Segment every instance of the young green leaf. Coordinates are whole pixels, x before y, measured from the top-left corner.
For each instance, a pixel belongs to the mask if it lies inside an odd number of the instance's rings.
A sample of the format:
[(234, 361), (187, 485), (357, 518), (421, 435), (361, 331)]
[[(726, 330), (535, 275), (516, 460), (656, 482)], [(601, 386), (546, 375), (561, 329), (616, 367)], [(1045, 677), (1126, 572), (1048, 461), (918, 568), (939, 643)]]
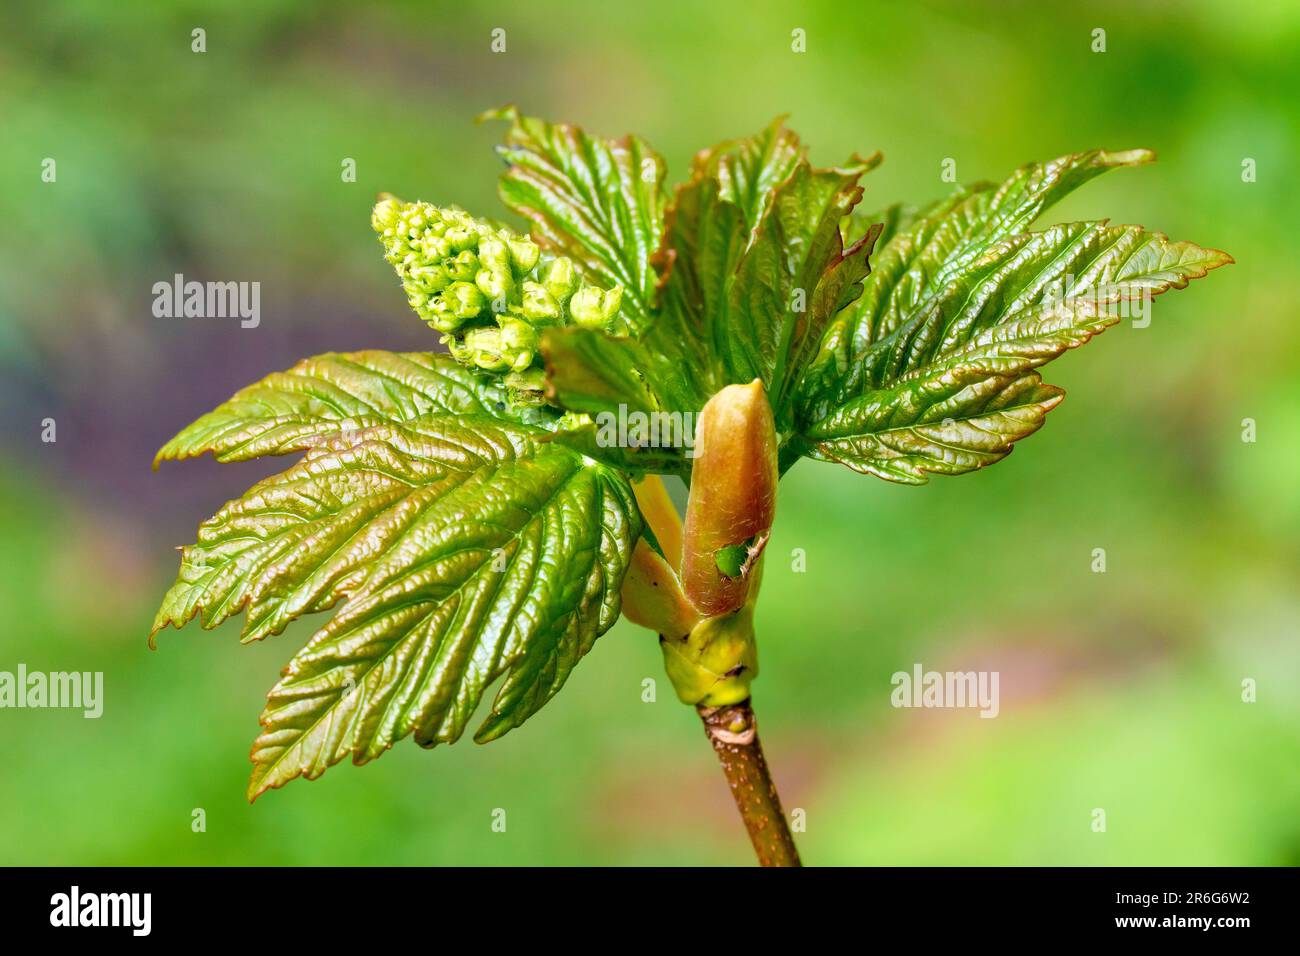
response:
[(774, 404), (785, 420), (788, 388), (815, 354), (826, 327), (833, 317), (862, 293), (862, 282), (870, 271), (869, 260), (883, 227), (871, 224), (846, 249), (839, 224), (859, 202), (863, 190), (856, 184), (861, 175), (880, 163), (878, 154), (847, 168), (816, 170), (802, 163), (776, 197), (770, 240), (775, 248), (786, 247), (787, 274), (783, 278), (784, 298), (770, 303), (771, 310), (781, 316), (781, 336), (774, 349), (775, 363), (769, 388), (775, 393)]
[(1011, 452), (1013, 443), (1039, 429), (1047, 412), (1062, 400), (1063, 390), (1043, 383), (1036, 372), (1005, 376), (958, 366), (955, 370), (939, 369), (843, 406), (811, 429), (802, 448), (809, 457), (842, 462), (855, 470), (902, 483), (921, 484), (928, 480), (928, 473), (960, 474), (995, 462)]
[(500, 179), (500, 197), (509, 208), (533, 222), (534, 237), (552, 252), (574, 259), (587, 279), (604, 287), (621, 286), (624, 290), (622, 313), (631, 331), (637, 331), (650, 320), (657, 278), (649, 263), (662, 229), (666, 167), (661, 157), (637, 136), (608, 140), (591, 137), (576, 127), (523, 116), (513, 106), (485, 113), (482, 118), (506, 120), (512, 125), (499, 152), (510, 166)]
[(754, 136), (724, 141), (697, 154), (693, 161), (693, 172), (717, 180), (720, 198), (739, 211), (747, 230), (754, 229), (772, 202), (774, 190), (792, 174), (796, 166), (805, 158), (806, 152), (795, 133), (784, 125), (785, 117), (781, 115)]
[(787, 378), (806, 363), (830, 318), (857, 295), (877, 228), (845, 251), (839, 225), (862, 196), (857, 180), (879, 162), (879, 157), (853, 160), (846, 168), (814, 169), (806, 159), (796, 137), (776, 122), (757, 136), (703, 152), (695, 161), (692, 178), (678, 190), (666, 221), (664, 245), (657, 257), (663, 271), (660, 317), (644, 338), (651, 352), (673, 354), (676, 365), (689, 368), (707, 397), (725, 384), (762, 380), (778, 410), (784, 409)]
[(1022, 169), (1002, 186), (962, 190), (897, 233), (875, 258), (861, 298), (837, 317), (823, 335), (820, 352), (796, 389), (799, 431), (789, 447), (812, 457), (841, 461), (858, 470), (899, 481), (923, 483), (928, 473), (958, 474), (996, 461), (1010, 452), (1012, 443), (1037, 429), (1062, 395), (1030, 370), (1083, 343), (1152, 297), (1232, 260), (1227, 255), (1133, 226), (1113, 226), (1103, 221), (1062, 224), (1037, 232), (1018, 231), (1067, 190), (1112, 166), (1148, 161), (1144, 150), (1116, 154), (1093, 151)]
[(442, 356), (363, 354), (318, 356), (246, 390), (171, 441), (159, 457), (183, 457), (211, 450), (225, 461), (306, 449), (302, 461), (256, 485), (201, 526), (197, 544), (184, 550), (181, 571), (156, 618), (154, 630), (200, 617), (205, 629), (246, 610), (245, 641), (275, 634), (299, 615), (340, 607), (336, 615), (291, 662), (264, 715), (250, 797), (300, 775), (315, 776), (347, 754), (364, 763), (412, 732), (423, 745), (457, 740), (489, 684), (506, 677), (477, 740), (493, 739), (521, 723), (551, 698), (592, 644), (618, 618), (620, 586), (642, 522), (626, 477), (557, 441), (558, 432), (517, 418), (533, 412), (506, 407), (494, 385)]
[(548, 398), (567, 410), (593, 415), (606, 414), (617, 415), (621, 406), (628, 412), (651, 412), (673, 407), (671, 392), (675, 379), (671, 376), (648, 377), (646, 373), (650, 359), (646, 348), (635, 339), (607, 335), (597, 330), (560, 329), (547, 331), (543, 336), (541, 348), (546, 364)]
[[(620, 586), (641, 525), (629, 484), (620, 475), (553, 444), (536, 444), (522, 453), (502, 444), (497, 455), (466, 474), (429, 479), (401, 503), (410, 521), (374, 550), (365, 579), (332, 619), (292, 660), (270, 695), (261, 720), (264, 729), (254, 745), (250, 798), (301, 775), (312, 779), (346, 756), (359, 764), (379, 756), (397, 740), (412, 733), (423, 747), (460, 738), (487, 687), (505, 675), (489, 716), (474, 736), (479, 743), (497, 738), (525, 721), (560, 689), (577, 662), (618, 618)], [(438, 453), (417, 439), (408, 448), (418, 469)], [(343, 462), (316, 462), (321, 471), (347, 467)]]
[(968, 267), (972, 258), (978, 257), (989, 244), (1027, 230), (1043, 212), (1074, 189), (1110, 169), (1153, 162), (1154, 155), (1146, 150), (1112, 151), (1094, 150), (1023, 166), (1002, 184), (981, 183), (958, 188), (950, 197), (932, 204), (872, 255), (872, 276), (864, 282), (862, 296), (829, 324), (822, 336), (818, 353), (797, 389), (799, 401), (806, 406), (810, 392), (820, 397), (842, 400), (856, 392), (858, 363), (866, 349), (898, 326), (906, 315)]
[(634, 339), (570, 330), (548, 332), (543, 341), (549, 395), (563, 407), (591, 411), (622, 406), (695, 413), (724, 385), (760, 379), (773, 394), (773, 406), (784, 409), (789, 384), (810, 359), (829, 319), (859, 294), (877, 228), (871, 227), (846, 250), (838, 226), (862, 195), (856, 181), (880, 159), (855, 160), (845, 168), (815, 169), (809, 165), (796, 136), (777, 121), (754, 137), (725, 143), (695, 157), (691, 178), (677, 189), (665, 220), (663, 242), (653, 260), (661, 272), (658, 306), (648, 326)]
[(195, 421), (163, 446), (154, 460), (155, 469), (163, 460), (180, 460), (211, 452), (222, 463), (305, 450), (330, 436), (345, 432), (357, 432), (381, 424), (406, 421), (432, 414), (489, 416), (520, 423), (542, 425), (556, 417), (545, 410), (510, 406), (505, 388), (490, 375), (460, 365), (444, 354), (367, 351), (345, 354), (331, 353), (305, 359), (287, 371), (275, 373), (239, 391), (229, 401)]
[(179, 628), (200, 614), (202, 628), (209, 629), (246, 610), (242, 639), (247, 643), (280, 632), (299, 615), (330, 609), (339, 599), (352, 594), (365, 578), (376, 555), (385, 552), (419, 514), (423, 500), (465, 482), (488, 463), (534, 451), (532, 430), (512, 428), (486, 417), (429, 415), (399, 423), (377, 424), (321, 439), (298, 464), (257, 484), (200, 525), (196, 544), (183, 549), (180, 575), (164, 599), (153, 626), (153, 635), (170, 624)]

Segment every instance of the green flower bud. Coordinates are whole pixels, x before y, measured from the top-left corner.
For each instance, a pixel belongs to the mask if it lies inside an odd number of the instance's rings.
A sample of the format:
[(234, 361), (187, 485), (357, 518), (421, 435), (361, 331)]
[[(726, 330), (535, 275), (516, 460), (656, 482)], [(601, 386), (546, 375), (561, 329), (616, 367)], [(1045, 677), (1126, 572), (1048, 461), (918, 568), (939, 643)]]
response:
[(411, 270), (407, 286), (408, 292), (416, 288), (427, 295), (432, 295), (442, 291), (452, 282), (452, 277), (449, 271), (444, 265), (422, 266)]
[(444, 302), (449, 302), (457, 316), (467, 319), (476, 317), (487, 308), (487, 303), (481, 291), (471, 282), (457, 281), (447, 287), (442, 296)]
[(473, 349), (466, 343), (463, 336), (448, 335), (443, 337), (443, 343), (448, 346), (448, 350), (455, 360), (463, 365), (470, 366), (475, 366)]
[(540, 257), (540, 248), (530, 240), (525, 238), (511, 237), (507, 240), (516, 274), (523, 275), (529, 273), (536, 267)]
[(460, 252), (448, 261), (447, 266), (453, 278), (460, 281), (469, 282), (474, 281), (480, 268), (480, 264), (477, 255), (472, 251), (467, 249)]
[(494, 271), (510, 271), (512, 262), (509, 248), (506, 242), (495, 236), (487, 236), (480, 240), (478, 247), (478, 254), (480, 261), (485, 267)]
[(538, 327), (563, 324), (563, 314), (561, 306), (542, 284), (526, 280), (522, 285), (522, 315), (529, 322)]
[(448, 228), (443, 237), (449, 243), (452, 250), (459, 252), (476, 249), (479, 241), (479, 236), (476, 230), (465, 226), (458, 225)]
[(514, 290), (514, 282), (509, 270), (500, 271), (484, 268), (479, 271), (475, 278), (475, 284), (487, 299), (491, 307), (496, 311), (495, 303), (500, 302), (503, 310)]
[(501, 372), (509, 369), (511, 363), (503, 353), (501, 329), (494, 327), (481, 327), (469, 330), (464, 336), (463, 343), (472, 358), (472, 363), (478, 367), (488, 371)]
[(502, 353), (508, 362), (512, 371), (519, 372), (529, 367), (533, 361), (539, 342), (538, 332), (527, 322), (507, 317), (500, 325), (501, 333), (500, 340)]
[(617, 313), (621, 302), (622, 288), (618, 287), (605, 291), (593, 286), (585, 286), (576, 291), (569, 303), (569, 309), (572, 320), (577, 325), (588, 328), (607, 329), (612, 323), (613, 318)]
[(563, 307), (567, 307), (571, 298), (578, 287), (579, 281), (570, 259), (561, 257), (552, 261), (545, 271), (542, 283), (548, 293)]
[(426, 310), (430, 315), (430, 322), (441, 331), (454, 332), (471, 319), (475, 318), (485, 310), (487, 303), (481, 291), (472, 283), (458, 281), (450, 284), (441, 295), (429, 300)]
[(512, 372), (505, 377), (504, 382), (518, 398), (529, 404), (541, 404), (545, 383), (545, 375), (543, 369), (536, 367), (529, 367), (522, 371)]
[(512, 402), (541, 405), (545, 398), (538, 328), (573, 324), (594, 328), (611, 329), (621, 301), (621, 288), (606, 290), (580, 282), (573, 262), (562, 256), (541, 261), (541, 249), (533, 240), (474, 217), (459, 208), (443, 208), (422, 202), (409, 203), (385, 194), (373, 208), (371, 222), (389, 262), (393, 265), (413, 310), (427, 323), (444, 334), (444, 342), (458, 362), (503, 376)]
[(398, 221), (403, 204), (399, 199), (385, 193), (373, 209), (371, 222), (373, 230), (380, 236), (382, 241), (390, 234)]

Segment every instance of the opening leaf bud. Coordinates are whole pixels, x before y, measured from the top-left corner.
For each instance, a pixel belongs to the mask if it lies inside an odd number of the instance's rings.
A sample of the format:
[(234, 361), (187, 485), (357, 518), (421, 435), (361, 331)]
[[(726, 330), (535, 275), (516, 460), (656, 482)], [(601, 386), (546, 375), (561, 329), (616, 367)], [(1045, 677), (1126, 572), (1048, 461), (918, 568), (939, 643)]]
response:
[(778, 476), (777, 441), (770, 405), (760, 379), (745, 385), (729, 385), (713, 396), (705, 406), (697, 422), (696, 450), (685, 522), (681, 579), (688, 599), (703, 615), (722, 615), (743, 607), (755, 579), (757, 562), (767, 542), (775, 512)]

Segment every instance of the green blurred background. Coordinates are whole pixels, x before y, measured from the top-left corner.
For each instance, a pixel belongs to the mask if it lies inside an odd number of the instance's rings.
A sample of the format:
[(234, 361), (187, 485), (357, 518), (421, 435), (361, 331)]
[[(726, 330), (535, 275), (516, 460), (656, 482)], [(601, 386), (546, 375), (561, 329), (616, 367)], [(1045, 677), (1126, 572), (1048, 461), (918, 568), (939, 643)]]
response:
[[(247, 805), (242, 797), (260, 702), (311, 621), (255, 647), (239, 647), (235, 627), (165, 633), (155, 654), (144, 646), (150, 618), (198, 521), (282, 462), (219, 466), (205, 460), (148, 471), (155, 447), (239, 387), (320, 350), (430, 348), (430, 333), (409, 311), (367, 223), (374, 194), (387, 190), (496, 216), (497, 126), (472, 123), (479, 110), (506, 102), (606, 134), (640, 131), (681, 171), (696, 149), (787, 112), (821, 164), (881, 148), (887, 162), (867, 179), (866, 207), (941, 195), (940, 161), (955, 158), (960, 180), (999, 178), (1021, 163), (1093, 146), (1156, 148), (1158, 165), (1109, 174), (1070, 198), (1054, 217), (1130, 220), (1233, 253), (1238, 264), (1157, 301), (1150, 328), (1120, 327), (1047, 370), (1070, 394), (1042, 431), (989, 471), (913, 489), (806, 462), (784, 481), (760, 611), (762, 670), (754, 699), (786, 807), (805, 810), (804, 859), (819, 864), (1300, 864), (1300, 487), (1300, 335), (1297, 257), (1300, 7), (1291, 2), (935, 3), (536, 3), (185, 3), (6, 3), (0, 14), (0, 564), (0, 669), (104, 671), (105, 713), (0, 710), (0, 864), (747, 864), (751, 854), (695, 715), (672, 699), (653, 636), (622, 623), (602, 639), (556, 700), (526, 726), (487, 748), (464, 742), (426, 753), (407, 741), (362, 770), (345, 765)], [(927, 668), (1000, 670), (1002, 715), (891, 709), (889, 675), (919, 662)], [(262, 323), (153, 317), (151, 285), (178, 272), (189, 278), (262, 282)], [(644, 678), (659, 678), (657, 703), (642, 702)], [(206, 29), (207, 53), (191, 53), (192, 28)], [(57, 183), (40, 181), (43, 158), (57, 159)], [(356, 159), (357, 183), (341, 182), (342, 159)], [(1106, 548), (1107, 573), (1092, 573), (1093, 548)], [(40, 441), (45, 417), (57, 420), (57, 443)], [(506, 53), (490, 52), (492, 29), (506, 30)], [(1257, 681), (1258, 702), (1241, 701), (1242, 679)], [(791, 572), (792, 549), (805, 549), (807, 573)], [(791, 52), (793, 29), (806, 30), (807, 53)], [(507, 810), (507, 832), (492, 832), (493, 809)], [(1256, 160), (1257, 182), (1242, 182), (1242, 159)], [(1092, 809), (1106, 810), (1107, 832), (1092, 832)], [(1106, 53), (1092, 53), (1093, 29), (1106, 29)], [(1258, 441), (1242, 442), (1244, 418), (1257, 421)], [(207, 832), (191, 831), (193, 809), (206, 811)]]

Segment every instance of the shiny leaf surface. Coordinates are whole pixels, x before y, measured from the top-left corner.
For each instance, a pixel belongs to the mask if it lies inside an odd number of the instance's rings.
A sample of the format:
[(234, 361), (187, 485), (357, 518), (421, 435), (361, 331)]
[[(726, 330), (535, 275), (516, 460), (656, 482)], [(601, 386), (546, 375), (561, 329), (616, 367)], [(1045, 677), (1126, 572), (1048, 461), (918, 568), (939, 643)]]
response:
[[(1134, 226), (1113, 226), (1104, 221), (1067, 223), (1034, 232), (1024, 231), (1042, 211), (1074, 187), (1111, 167), (1150, 161), (1147, 151), (1114, 153), (1092, 151), (1022, 168), (1000, 187), (972, 186), (918, 214), (889, 210), (877, 220), (894, 233), (874, 258), (861, 298), (838, 315), (823, 334), (819, 353), (800, 381), (796, 393), (798, 432), (790, 447), (813, 457), (841, 461), (858, 470), (909, 483), (925, 482), (929, 473), (958, 474), (995, 462), (1010, 452), (1013, 442), (1035, 431), (1063, 393), (1042, 383), (1034, 369), (1150, 304), (1148, 299), (1231, 261), (1229, 256)], [(868, 226), (849, 220), (849, 229)]]
[(664, 239), (653, 260), (661, 275), (656, 310), (648, 326), (635, 338), (570, 331), (548, 333), (541, 347), (546, 360), (549, 395), (563, 407), (592, 412), (621, 406), (697, 414), (710, 397), (727, 384), (762, 380), (778, 409), (786, 408), (789, 386), (813, 354), (831, 317), (859, 294), (878, 227), (870, 226), (846, 249), (839, 227), (862, 195), (856, 181), (880, 159), (854, 159), (846, 168), (816, 169), (809, 164), (796, 136), (777, 121), (755, 136), (721, 144), (696, 156), (689, 180), (677, 189), (664, 221)]
[(510, 166), (501, 178), (499, 193), (506, 206), (531, 221), (535, 238), (550, 251), (575, 259), (587, 279), (604, 287), (621, 286), (624, 290), (622, 311), (632, 332), (647, 325), (654, 301), (656, 277), (649, 263), (662, 229), (666, 167), (661, 157), (637, 136), (613, 140), (591, 137), (576, 127), (523, 116), (513, 106), (486, 114), (484, 118), (503, 119), (511, 124), (505, 143), (498, 151)]
[[(199, 617), (206, 628), (246, 610), (245, 641), (281, 632), (296, 616), (337, 607), (335, 615), (292, 660), (270, 696), (255, 749), (250, 797), (301, 775), (313, 778), (346, 756), (365, 763), (411, 733), (424, 746), (459, 739), (488, 686), (505, 678), (476, 740), (491, 740), (523, 722), (556, 693), (578, 661), (619, 616), (619, 590), (642, 523), (624, 475), (564, 446), (545, 428), (498, 417), (493, 395), (474, 391), (474, 379), (428, 377), (454, 365), (445, 355), (417, 358), (368, 354), (319, 357), (251, 388), (194, 426), (176, 453), (221, 452), (229, 457), (306, 448), (305, 457), (285, 471), (260, 482), (201, 526), (197, 543), (185, 549), (179, 578), (164, 600), (153, 630)], [(403, 369), (410, 362), (403, 388), (364, 379), (357, 368)], [(317, 377), (338, 385), (340, 368), (353, 376), (325, 402)], [(358, 423), (363, 395), (368, 419)], [(274, 424), (259, 430), (259, 414)]]
[(164, 445), (154, 460), (155, 469), (163, 460), (179, 460), (209, 453), (222, 463), (305, 450), (331, 436), (434, 414), (498, 417), (531, 424), (542, 424), (551, 418), (542, 410), (509, 407), (505, 390), (489, 375), (461, 366), (445, 354), (365, 351), (345, 354), (331, 353), (305, 359), (287, 371), (275, 373), (241, 391), (215, 410), (201, 417)]
[(878, 230), (872, 229), (846, 251), (838, 225), (862, 197), (856, 181), (880, 159), (855, 160), (844, 168), (816, 169), (809, 164), (796, 136), (777, 121), (758, 135), (707, 150), (696, 158), (690, 180), (678, 189), (666, 222), (664, 245), (656, 259), (663, 273), (660, 317), (645, 338), (652, 352), (672, 354), (675, 367), (686, 367), (706, 398), (727, 384), (762, 380), (778, 410), (784, 407), (785, 386), (791, 370), (801, 368), (831, 317), (860, 292), (859, 282), (868, 270), (867, 258)]

